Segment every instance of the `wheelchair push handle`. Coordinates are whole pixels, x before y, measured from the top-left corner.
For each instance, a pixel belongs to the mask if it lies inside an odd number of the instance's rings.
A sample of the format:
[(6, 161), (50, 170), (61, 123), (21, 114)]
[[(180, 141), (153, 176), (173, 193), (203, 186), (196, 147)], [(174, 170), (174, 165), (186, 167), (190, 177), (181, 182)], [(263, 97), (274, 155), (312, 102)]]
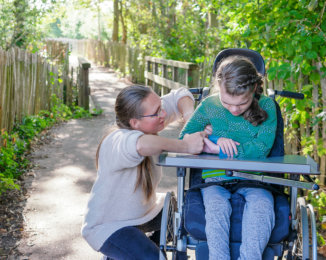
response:
[(198, 95), (198, 97), (194, 100), (198, 101), (201, 101), (202, 98), (204, 98), (209, 95), (209, 93), (210, 89), (207, 87), (203, 87), (205, 88), (189, 88), (188, 90), (194, 95)]
[[(268, 89), (268, 95), (274, 98), (278, 95), (278, 96), (290, 98), (301, 100), (304, 99), (304, 94), (295, 92), (288, 91), (282, 90), (284, 91), (274, 90)], [(209, 88), (189, 88), (189, 91), (194, 95), (203, 95), (203, 97), (207, 96), (209, 93)]]
[(202, 94), (203, 88), (190, 88), (188, 89), (192, 94), (196, 95), (197, 94)]
[(268, 89), (268, 95), (274, 98), (275, 98), (276, 95), (278, 95), (282, 97), (293, 98), (293, 99), (297, 99), (301, 100), (304, 99), (304, 94), (295, 92), (287, 91), (283, 90), (285, 91), (274, 90)]

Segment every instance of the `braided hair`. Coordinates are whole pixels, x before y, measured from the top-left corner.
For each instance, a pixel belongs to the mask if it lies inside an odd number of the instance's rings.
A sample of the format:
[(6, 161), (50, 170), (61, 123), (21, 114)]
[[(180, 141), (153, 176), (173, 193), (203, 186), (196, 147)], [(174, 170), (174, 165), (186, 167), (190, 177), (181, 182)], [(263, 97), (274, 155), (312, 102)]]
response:
[(234, 55), (236, 56), (230, 56), (226, 58), (221, 61), (215, 74), (214, 85), (224, 88), (229, 95), (236, 96), (242, 95), (248, 93), (253, 93), (254, 95), (253, 101), (247, 111), (245, 111), (243, 115), (244, 119), (248, 120), (252, 125), (256, 126), (260, 124), (266, 120), (268, 116), (266, 111), (265, 111), (259, 106), (258, 101), (263, 91), (262, 85), (263, 83), (263, 76), (258, 73), (254, 65), (248, 58), (241, 56)]

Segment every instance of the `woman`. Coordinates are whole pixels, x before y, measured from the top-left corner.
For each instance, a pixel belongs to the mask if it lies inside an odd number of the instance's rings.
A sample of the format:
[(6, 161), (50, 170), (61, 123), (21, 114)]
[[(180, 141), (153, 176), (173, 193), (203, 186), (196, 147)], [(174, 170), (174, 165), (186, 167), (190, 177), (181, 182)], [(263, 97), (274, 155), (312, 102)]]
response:
[[(218, 95), (213, 95), (205, 99), (196, 110), (181, 133), (181, 138), (185, 134), (205, 130), (208, 134), (212, 134), (205, 142), (204, 152), (215, 153), (225, 157), (250, 158), (265, 158), (269, 153), (274, 142), (276, 129), (276, 110), (274, 102), (271, 98), (262, 95), (262, 78), (251, 61), (243, 56), (231, 56), (221, 61), (218, 67), (214, 84), (219, 90)], [(244, 209), (242, 223), (242, 243), (240, 247), (240, 259), (262, 259), (262, 255), (274, 226), (274, 203), (272, 193), (264, 188), (254, 188), (235, 177), (229, 177), (225, 175), (225, 170), (203, 170), (202, 175), (206, 183), (214, 182), (219, 185), (211, 185), (201, 189), (205, 208), (206, 228), (205, 226), (210, 259), (219, 260), (225, 260), (230, 259), (229, 234), (230, 226), (230, 218), (232, 210), (230, 202), (231, 191), (241, 194), (245, 199), (246, 203)], [(227, 182), (242, 182), (243, 186), (235, 190), (228, 184), (229, 189), (222, 185)]]
[(145, 234), (145, 232), (158, 231), (160, 227), (160, 219), (164, 196), (155, 193), (161, 177), (161, 168), (155, 165), (155, 155), (159, 155), (163, 151), (179, 152), (196, 154), (201, 152), (204, 144), (203, 140), (205, 133), (201, 132), (185, 136), (184, 140), (171, 139), (158, 136), (157, 133), (163, 129), (165, 125), (182, 116), (187, 120), (193, 111), (194, 103), (191, 93), (185, 89), (178, 89), (161, 98), (149, 88), (142, 86), (129, 86), (118, 94), (115, 105), (116, 119), (116, 127), (103, 140), (99, 146), (96, 159), (98, 169), (97, 178), (92, 189), (87, 212), (82, 229), (82, 234), (87, 241), (95, 250), (99, 251), (111, 259), (158, 259), (160, 249)]

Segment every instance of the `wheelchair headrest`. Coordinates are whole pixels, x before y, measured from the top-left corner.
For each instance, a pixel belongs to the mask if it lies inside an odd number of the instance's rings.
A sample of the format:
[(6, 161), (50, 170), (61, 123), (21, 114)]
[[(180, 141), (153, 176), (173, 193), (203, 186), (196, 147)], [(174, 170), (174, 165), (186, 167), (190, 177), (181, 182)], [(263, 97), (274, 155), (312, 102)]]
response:
[(253, 63), (260, 74), (265, 75), (265, 65), (263, 57), (257, 52), (249, 49), (237, 48), (230, 48), (222, 51), (218, 53), (215, 59), (213, 67), (213, 77), (214, 77), (218, 67), (221, 60), (229, 56), (238, 55), (246, 57), (250, 59)]

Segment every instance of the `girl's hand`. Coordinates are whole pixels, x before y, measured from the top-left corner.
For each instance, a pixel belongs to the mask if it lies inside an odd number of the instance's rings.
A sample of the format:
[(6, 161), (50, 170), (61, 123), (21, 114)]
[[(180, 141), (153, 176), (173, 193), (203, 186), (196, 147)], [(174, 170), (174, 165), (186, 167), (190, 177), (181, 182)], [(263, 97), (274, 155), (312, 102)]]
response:
[(193, 154), (198, 154), (202, 152), (203, 151), (204, 143), (204, 138), (207, 136), (205, 132), (203, 131), (199, 132), (198, 132), (191, 134), (186, 134), (183, 139), (183, 140), (186, 144), (188, 153)]
[(212, 126), (211, 125), (207, 125), (204, 130), (207, 135), (211, 135), (212, 133)]
[(227, 138), (220, 137), (217, 142), (217, 144), (225, 155), (226, 153), (228, 157), (233, 157), (234, 153), (236, 156), (238, 153), (237, 149), (237, 145), (239, 145), (241, 144), (231, 139)]
[(219, 154), (220, 150), (220, 149), (219, 145), (217, 145), (211, 141), (207, 138), (204, 138), (204, 145), (203, 152), (215, 154)]

